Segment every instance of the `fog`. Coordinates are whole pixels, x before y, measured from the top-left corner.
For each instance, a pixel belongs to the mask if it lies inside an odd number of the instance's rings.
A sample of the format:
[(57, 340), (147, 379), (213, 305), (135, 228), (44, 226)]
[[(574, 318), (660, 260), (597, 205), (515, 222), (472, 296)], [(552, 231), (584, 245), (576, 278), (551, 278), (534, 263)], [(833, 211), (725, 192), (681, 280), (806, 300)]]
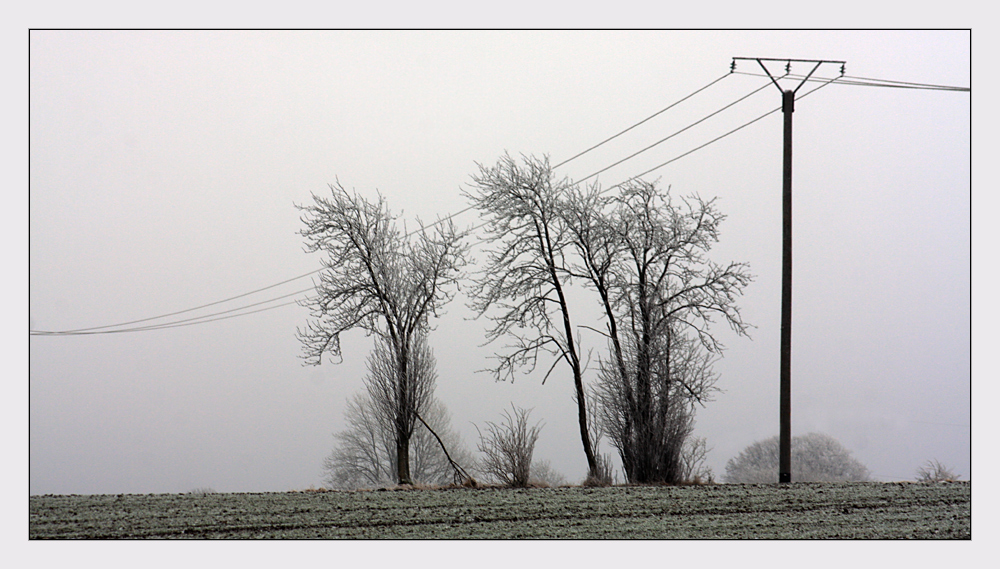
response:
[[(343, 337), (344, 362), (305, 368), (295, 331), (306, 324), (308, 311), (294, 303), (251, 314), (224, 311), (269, 300), (264, 309), (305, 296), (310, 277), (272, 286), (319, 269), (321, 257), (304, 253), (296, 204), (305, 204), (335, 181), (373, 200), (379, 192), (411, 227), (466, 209), (462, 195), (479, 163), (492, 165), (504, 151), (567, 159), (727, 74), (734, 56), (845, 60), (848, 76), (960, 87), (971, 86), (970, 33), (959, 31), (532, 32), (460, 31), (32, 31), (30, 40), (29, 328), (60, 332), (131, 322), (124, 330), (215, 313), (229, 318), (159, 330), (29, 336), (29, 494), (280, 491), (321, 486), (322, 459), (331, 452), (347, 398), (360, 390), (372, 339), (357, 331)], [(971, 480), (971, 94), (963, 91), (891, 88), (833, 83), (797, 101), (794, 116), (794, 269), (792, 363), (792, 434), (823, 432), (842, 442), (880, 480), (913, 480), (917, 468), (934, 458)], [(739, 338), (721, 324), (714, 329), (728, 349), (717, 366), (719, 394), (697, 413), (695, 434), (708, 440), (708, 464), (721, 479), (727, 460), (751, 443), (778, 434), (782, 121), (780, 111), (645, 175), (677, 194), (714, 198), (726, 217), (712, 260), (748, 262), (756, 278), (738, 301), (752, 338)], [(496, 346), (484, 346), (486, 321), (475, 321), (461, 293), (435, 322), (430, 339), (438, 364), (437, 394), (471, 450), (477, 441), (476, 429), (514, 403), (545, 422), (535, 453), (575, 483), (586, 475), (569, 373), (560, 368), (542, 385), (545, 366), (512, 382), (496, 382), (482, 370)], [(579, 180), (689, 125), (763, 85), (759, 94), (598, 176), (606, 188), (680, 156), (781, 105), (781, 96), (766, 77), (737, 73), (598, 149), (558, 168), (555, 174)], [(576, 293), (577, 324), (595, 323), (591, 296)], [(460, 228), (478, 224), (475, 211), (454, 217)], [(815, 75), (835, 78), (840, 66), (827, 64)], [(741, 61), (736, 71), (760, 74), (759, 65)], [(604, 349), (598, 337), (583, 335), (585, 347)], [(265, 289), (195, 311), (182, 311)]]

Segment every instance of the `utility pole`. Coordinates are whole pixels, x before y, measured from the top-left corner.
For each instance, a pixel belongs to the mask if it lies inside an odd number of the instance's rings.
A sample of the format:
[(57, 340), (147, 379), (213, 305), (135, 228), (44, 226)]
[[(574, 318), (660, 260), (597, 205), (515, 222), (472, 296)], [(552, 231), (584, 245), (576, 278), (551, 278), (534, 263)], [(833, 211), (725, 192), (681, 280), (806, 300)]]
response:
[[(758, 63), (782, 94), (782, 111), (784, 119), (783, 164), (783, 206), (782, 286), (781, 307), (780, 343), (779, 446), (779, 483), (791, 483), (791, 457), (790, 452), (791, 430), (790, 424), (791, 414), (791, 345), (792, 273), (792, 114), (794, 110), (795, 94), (823, 63), (835, 63), (841, 65), (841, 76), (847, 63), (843, 61), (818, 60), (752, 58), (734, 57), (731, 69), (735, 70), (737, 60), (754, 60)], [(815, 64), (810, 72), (804, 76), (794, 90), (784, 90), (778, 82), (790, 74), (792, 62), (811, 63)], [(786, 63), (785, 74), (776, 79), (767, 68), (764, 62), (782, 61)]]

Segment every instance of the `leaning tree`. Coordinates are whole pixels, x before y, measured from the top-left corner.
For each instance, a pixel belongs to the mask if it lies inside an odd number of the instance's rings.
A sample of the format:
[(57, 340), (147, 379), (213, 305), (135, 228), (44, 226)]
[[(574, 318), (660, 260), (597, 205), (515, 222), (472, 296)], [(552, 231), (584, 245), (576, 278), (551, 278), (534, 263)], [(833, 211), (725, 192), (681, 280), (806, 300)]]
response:
[(496, 363), (491, 370), (497, 380), (513, 378), (514, 371), (521, 368), (534, 370), (541, 355), (554, 358), (545, 379), (561, 360), (572, 370), (580, 433), (590, 475), (596, 475), (599, 465), (590, 436), (583, 378), (583, 368), (566, 293), (569, 278), (566, 256), (571, 245), (570, 234), (560, 213), (563, 199), (571, 184), (566, 180), (554, 180), (547, 158), (524, 157), (523, 164), (505, 154), (494, 167), (479, 165), (479, 173), (473, 176), (472, 190), (465, 195), (482, 216), (488, 253), (487, 260), (472, 288), (470, 307), (480, 316), (485, 316), (493, 323), (487, 331), (488, 343), (504, 337), (510, 342), (495, 355)]
[(450, 220), (439, 221), (432, 229), (424, 227), (409, 235), (401, 231), (382, 197), (373, 203), (356, 194), (350, 194), (338, 183), (330, 186), (332, 193), (326, 197), (313, 195), (314, 204), (299, 207), (305, 227), (300, 233), (306, 239), (306, 251), (326, 253), (314, 296), (301, 303), (311, 310), (311, 320), (297, 334), (303, 346), (305, 363), (319, 366), (324, 352), (341, 359), (340, 334), (356, 327), (376, 336), (385, 352), (379, 361), (388, 366), (392, 403), (384, 410), (392, 426), (397, 483), (412, 483), (409, 460), (409, 444), (420, 413), (430, 398), (421, 395), (416, 362), (420, 342), (429, 329), (429, 318), (451, 299), (465, 261), (464, 232), (457, 231)]

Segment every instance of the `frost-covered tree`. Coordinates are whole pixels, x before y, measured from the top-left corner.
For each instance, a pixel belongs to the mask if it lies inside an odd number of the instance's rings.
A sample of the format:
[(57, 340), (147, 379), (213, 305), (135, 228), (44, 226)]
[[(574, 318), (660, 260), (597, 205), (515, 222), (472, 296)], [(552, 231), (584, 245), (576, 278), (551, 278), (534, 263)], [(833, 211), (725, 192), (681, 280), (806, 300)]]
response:
[[(691, 430), (695, 406), (710, 400), (717, 376), (711, 367), (723, 349), (712, 327), (717, 319), (742, 336), (750, 326), (743, 322), (736, 301), (752, 278), (745, 263), (714, 264), (706, 255), (719, 238), (718, 226), (725, 218), (712, 203), (695, 196), (678, 200), (652, 182), (632, 179), (610, 195), (595, 185), (584, 189), (567, 180), (554, 179), (547, 160), (525, 157), (522, 164), (505, 155), (494, 168), (481, 167), (468, 198), (482, 215), (489, 248), (487, 262), (473, 288), (471, 307), (494, 324), (487, 332), (489, 342), (503, 337), (510, 342), (498, 353), (492, 371), (497, 379), (512, 377), (516, 368), (533, 370), (542, 355), (553, 357), (546, 377), (562, 360), (572, 371), (580, 434), (588, 464), (588, 480), (608, 481), (608, 463), (601, 458), (589, 408), (600, 406), (600, 428), (618, 451), (629, 482), (679, 482), (682, 477), (681, 451)], [(573, 324), (568, 292), (575, 281), (597, 292), (606, 330)], [(581, 331), (584, 327), (605, 337), (610, 354), (600, 356), (596, 389), (585, 390), (583, 378), (590, 358), (582, 358)]]
[(529, 483), (537, 486), (558, 487), (566, 484), (567, 480), (565, 476), (553, 468), (548, 460), (534, 460), (531, 465)]
[(719, 238), (719, 225), (725, 218), (712, 202), (695, 196), (678, 200), (652, 182), (634, 180), (622, 185), (616, 194), (607, 194), (596, 187), (568, 191), (562, 211), (577, 256), (570, 274), (588, 284), (600, 297), (610, 355), (601, 358), (598, 381), (593, 392), (600, 406), (603, 427), (621, 457), (623, 470), (629, 482), (680, 482), (685, 476), (681, 453), (692, 428), (695, 406), (711, 399), (717, 375), (711, 367), (723, 348), (711, 327), (717, 318), (743, 336), (749, 327), (742, 319), (736, 301), (752, 278), (745, 263), (715, 264), (707, 255)]
[(470, 306), (480, 318), (484, 316), (493, 323), (487, 331), (488, 343), (504, 337), (509, 343), (495, 355), (496, 363), (491, 370), (497, 380), (512, 378), (515, 371), (522, 368), (533, 370), (541, 357), (553, 357), (547, 376), (562, 360), (572, 372), (580, 435), (590, 474), (597, 471), (597, 457), (590, 436), (583, 378), (585, 364), (581, 359), (578, 332), (572, 323), (567, 291), (569, 280), (566, 256), (571, 246), (565, 220), (560, 214), (569, 181), (555, 179), (547, 158), (525, 157), (523, 165), (505, 154), (493, 168), (480, 165), (480, 172), (473, 177), (473, 189), (465, 195), (482, 216), (487, 248), (486, 262), (472, 286)]
[(384, 351), (375, 364), (384, 368), (385, 387), (391, 394), (393, 400), (378, 402), (392, 423), (396, 471), (394, 476), (400, 484), (412, 482), (409, 460), (409, 444), (422, 408), (420, 374), (414, 372), (422, 341), (429, 330), (429, 318), (451, 299), (465, 261), (466, 248), (462, 243), (465, 233), (457, 231), (450, 221), (437, 223), (433, 230), (422, 227), (412, 235), (401, 230), (381, 196), (373, 203), (356, 194), (350, 194), (337, 183), (328, 197), (314, 195), (313, 205), (302, 206), (306, 251), (326, 253), (315, 296), (301, 303), (311, 309), (311, 319), (304, 330), (298, 331), (307, 364), (320, 365), (324, 353), (341, 357), (340, 334), (356, 327), (377, 338), (376, 349)]
[(714, 474), (711, 467), (705, 465), (709, 449), (707, 445), (707, 440), (703, 437), (689, 437), (685, 442), (684, 446), (681, 453), (681, 478), (684, 482), (705, 483), (714, 483)]
[[(850, 452), (832, 437), (819, 433), (810, 433), (803, 436), (793, 437), (791, 441), (791, 478), (793, 482), (868, 481), (870, 477), (868, 468), (852, 457)], [(729, 460), (726, 466), (725, 482), (730, 483), (777, 483), (779, 462), (779, 436), (751, 444), (737, 456)]]
[(436, 380), (436, 360), (423, 335), (415, 339), (407, 371), (409, 377), (405, 385), (409, 391), (403, 398), (399, 392), (401, 384), (396, 375), (395, 352), (381, 339), (376, 341), (375, 349), (368, 358), (368, 374), (364, 377), (365, 392), (349, 399), (345, 413), (348, 429), (334, 435), (338, 445), (324, 463), (326, 483), (331, 487), (347, 489), (385, 486), (394, 481), (398, 482), (399, 417), (407, 411), (400, 409), (400, 401), (406, 401), (415, 419), (407, 446), (407, 467), (412, 481), (434, 484), (445, 483), (452, 479), (453, 473), (472, 467), (473, 459), (451, 428), (447, 409), (433, 396)]

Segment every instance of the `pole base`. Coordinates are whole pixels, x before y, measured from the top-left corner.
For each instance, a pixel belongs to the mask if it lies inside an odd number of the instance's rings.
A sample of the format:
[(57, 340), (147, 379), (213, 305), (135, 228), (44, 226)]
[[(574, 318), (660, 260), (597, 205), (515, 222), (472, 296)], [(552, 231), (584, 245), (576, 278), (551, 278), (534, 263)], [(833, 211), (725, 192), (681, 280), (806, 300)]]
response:
[(791, 481), (791, 474), (786, 472), (782, 472), (780, 473), (779, 474), (779, 483), (790, 483)]

